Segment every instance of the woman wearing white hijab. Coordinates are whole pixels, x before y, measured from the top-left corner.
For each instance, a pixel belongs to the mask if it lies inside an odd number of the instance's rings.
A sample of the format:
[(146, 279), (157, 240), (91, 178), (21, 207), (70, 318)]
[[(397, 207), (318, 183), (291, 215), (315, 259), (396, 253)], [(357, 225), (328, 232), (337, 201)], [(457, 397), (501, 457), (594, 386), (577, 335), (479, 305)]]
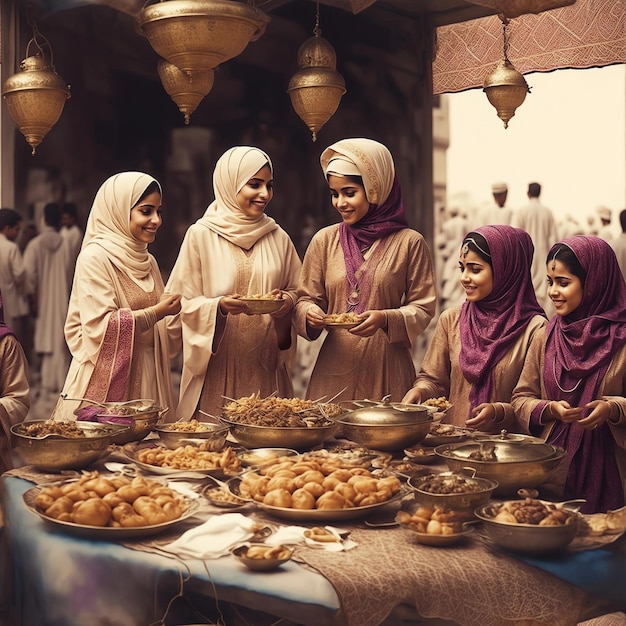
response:
[(330, 146), (321, 154), (321, 166), (329, 187), (333, 205), (341, 216), (342, 222), (322, 229), (313, 238), (305, 255), (298, 293), (295, 321), (298, 334), (309, 340), (318, 339), (324, 327), (325, 314), (354, 313), (361, 322), (351, 330), (331, 329), (324, 340), (307, 389), (307, 398), (379, 399), (387, 395), (400, 402), (406, 390), (403, 385), (413, 383), (415, 372), (411, 351), (414, 341), (427, 327), (435, 312), (436, 299), (433, 266), (429, 249), (422, 235), (409, 227), (406, 219), (400, 186), (390, 151), (383, 145), (371, 139), (355, 138), (342, 140)]
[(76, 419), (74, 411), (80, 404), (62, 398), (85, 398), (99, 402), (149, 398), (162, 407), (175, 408), (170, 373), (170, 348), (175, 346), (176, 333), (168, 339), (163, 317), (177, 314), (180, 309), (180, 295), (164, 295), (164, 286), (156, 260), (148, 251), (148, 244), (153, 242), (161, 222), (162, 187), (153, 177), (140, 172), (122, 172), (107, 179), (97, 192), (89, 217), (81, 250), (77, 260), (65, 329), (65, 337), (73, 358), (66, 379), (62, 394), (54, 413), (55, 419)]
[[(269, 156), (257, 147), (237, 146), (225, 152), (217, 162), (213, 176), (215, 198), (202, 217), (188, 229), (166, 289), (182, 293), (183, 366), (177, 417), (184, 419), (199, 417), (198, 409), (213, 415), (220, 414), (225, 397), (237, 399), (255, 392), (264, 397), (274, 393), (287, 397), (294, 395), (289, 365), (295, 349), (295, 339), (291, 332), (291, 315), (295, 302), (301, 263), (291, 239), (264, 211), (273, 196), (273, 168)], [(246, 315), (247, 307), (240, 297), (269, 293), (282, 294), (284, 305), (273, 314)]]

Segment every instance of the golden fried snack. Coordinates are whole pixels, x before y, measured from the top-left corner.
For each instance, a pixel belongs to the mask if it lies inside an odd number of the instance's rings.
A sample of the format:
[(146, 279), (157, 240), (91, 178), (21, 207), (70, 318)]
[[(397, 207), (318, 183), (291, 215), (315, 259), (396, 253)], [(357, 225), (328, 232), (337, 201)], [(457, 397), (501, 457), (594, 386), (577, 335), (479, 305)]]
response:
[(103, 527), (107, 526), (111, 516), (111, 507), (107, 504), (99, 497), (94, 497), (79, 503), (73, 512), (73, 522), (79, 524), (93, 526)]

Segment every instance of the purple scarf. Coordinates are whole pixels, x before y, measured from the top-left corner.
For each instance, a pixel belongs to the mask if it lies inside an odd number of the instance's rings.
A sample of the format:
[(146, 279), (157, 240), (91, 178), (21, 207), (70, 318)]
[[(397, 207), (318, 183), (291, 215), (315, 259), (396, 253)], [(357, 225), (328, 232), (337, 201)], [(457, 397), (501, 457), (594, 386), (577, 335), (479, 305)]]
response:
[[(565, 245), (572, 250), (587, 273), (582, 301), (575, 311), (566, 318), (556, 315), (552, 318), (546, 330), (544, 380), (548, 398), (568, 401), (572, 407), (582, 407), (598, 397), (598, 392), (613, 356), (626, 342), (626, 286), (611, 246), (599, 237), (580, 235), (567, 238), (551, 248), (548, 258), (552, 258), (559, 245)], [(615, 445), (608, 425), (604, 424), (597, 429), (587, 430), (578, 426), (557, 421), (548, 438), (548, 442), (563, 446), (567, 450), (570, 466), (566, 482), (566, 497), (585, 497), (588, 503), (581, 509), (587, 512), (603, 512), (609, 509), (616, 509), (624, 505), (624, 498), (613, 451)]]
[(0, 292), (0, 340), (7, 336), (11, 335), (15, 336), (15, 332), (11, 328), (7, 326), (4, 320), (4, 311), (2, 297)]
[(371, 277), (372, 271), (361, 273), (368, 275), (356, 277), (357, 272), (363, 263), (364, 259), (363, 252), (369, 248), (375, 241), (382, 239), (397, 231), (408, 228), (403, 202), (400, 184), (395, 175), (393, 185), (387, 199), (380, 205), (370, 204), (369, 209), (365, 216), (353, 225), (340, 224), (340, 241), (344, 255), (346, 268), (346, 277), (348, 294), (355, 290), (359, 292), (358, 304), (350, 308), (358, 313), (363, 312), (369, 300), (371, 289)]
[(469, 397), (471, 409), (484, 402), (490, 401), (493, 384), (493, 372), (497, 364), (525, 331), (530, 320), (537, 315), (546, 316), (536, 299), (530, 270), (534, 251), (532, 240), (526, 231), (506, 225), (490, 225), (478, 228), (474, 232), (480, 233), (488, 243), (492, 261), (493, 285), (491, 293), (485, 298), (477, 302), (464, 302), (461, 308), (460, 319), (461, 347), (459, 360), (463, 375), (472, 385)]

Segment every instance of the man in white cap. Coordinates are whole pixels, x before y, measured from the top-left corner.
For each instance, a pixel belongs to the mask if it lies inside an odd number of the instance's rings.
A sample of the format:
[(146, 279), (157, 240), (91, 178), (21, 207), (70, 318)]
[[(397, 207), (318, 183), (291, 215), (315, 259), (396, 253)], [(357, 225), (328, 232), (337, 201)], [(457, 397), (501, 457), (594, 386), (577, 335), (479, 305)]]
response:
[(614, 237), (613, 230), (611, 223), (611, 219), (612, 213), (611, 209), (603, 206), (599, 206), (596, 210), (601, 224), (598, 231), (598, 236), (606, 241), (610, 241)]
[(493, 184), (491, 188), (493, 197), (493, 202), (479, 213), (478, 219), (479, 223), (478, 226), (487, 225), (510, 225), (512, 218), (512, 210), (505, 206), (508, 193), (508, 187), (506, 183), (502, 182), (498, 182)]

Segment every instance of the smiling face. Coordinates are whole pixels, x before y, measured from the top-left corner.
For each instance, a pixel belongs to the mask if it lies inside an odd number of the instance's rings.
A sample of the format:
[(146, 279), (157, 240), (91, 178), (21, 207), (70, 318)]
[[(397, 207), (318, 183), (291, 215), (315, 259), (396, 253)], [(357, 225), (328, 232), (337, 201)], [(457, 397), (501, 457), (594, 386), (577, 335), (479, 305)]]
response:
[(141, 242), (148, 244), (153, 242), (157, 231), (161, 225), (162, 221), (161, 210), (161, 195), (157, 190), (149, 194), (134, 207), (130, 211), (130, 231), (134, 238)]
[(249, 180), (237, 194), (237, 201), (240, 209), (248, 218), (258, 218), (262, 216), (265, 210), (267, 205), (273, 197), (273, 182), (272, 173), (268, 164), (262, 168)]
[(556, 314), (562, 317), (569, 315), (577, 309), (581, 302), (584, 294), (584, 290), (580, 278), (571, 273), (566, 265), (557, 259), (547, 263), (547, 292), (555, 307)]
[(364, 186), (347, 177), (332, 174), (328, 174), (328, 182), (333, 206), (340, 214), (344, 223), (351, 225), (356, 223), (366, 215), (369, 209), (370, 204), (366, 196), (365, 190)]
[(459, 259), (459, 268), (461, 272), (460, 281), (465, 291), (467, 301), (473, 302), (477, 302), (487, 297), (493, 291), (493, 272), (491, 266), (471, 249), (466, 252), (461, 251)]

